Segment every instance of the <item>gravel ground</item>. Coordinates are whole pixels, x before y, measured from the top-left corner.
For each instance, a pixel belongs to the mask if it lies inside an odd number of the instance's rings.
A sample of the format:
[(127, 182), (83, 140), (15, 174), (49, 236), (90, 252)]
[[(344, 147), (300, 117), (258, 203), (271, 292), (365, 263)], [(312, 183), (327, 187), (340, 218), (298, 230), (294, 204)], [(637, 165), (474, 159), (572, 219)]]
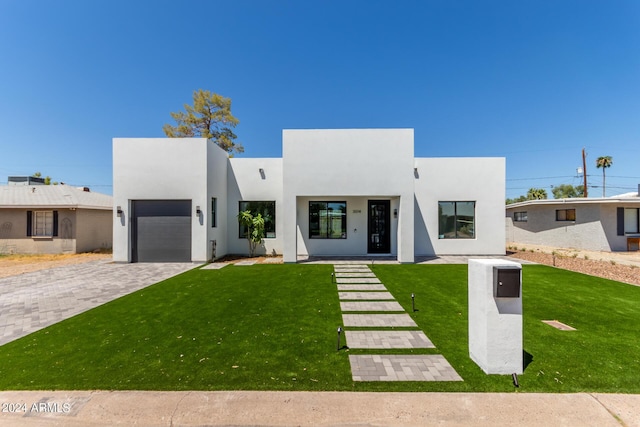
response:
[(6, 255), (0, 256), (0, 277), (8, 277), (35, 271), (63, 266), (66, 265), (83, 263), (98, 260), (111, 260), (112, 254), (103, 254), (85, 253), (83, 254), (38, 255)]
[(507, 248), (508, 253), (511, 257), (535, 262), (577, 272), (640, 286), (640, 252), (601, 252), (564, 249), (541, 246), (517, 244), (511, 243)]

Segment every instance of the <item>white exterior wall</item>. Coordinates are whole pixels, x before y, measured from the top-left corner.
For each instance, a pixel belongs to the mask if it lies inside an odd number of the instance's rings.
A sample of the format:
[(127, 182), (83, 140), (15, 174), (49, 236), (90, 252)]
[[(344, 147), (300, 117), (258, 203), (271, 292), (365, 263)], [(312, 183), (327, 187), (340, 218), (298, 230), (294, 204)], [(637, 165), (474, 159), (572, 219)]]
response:
[[(283, 215), (282, 211), (283, 203), (282, 189), (283, 177), (283, 163), (281, 158), (230, 158), (227, 176), (228, 184), (227, 219), (226, 225), (227, 229), (228, 248), (227, 253), (234, 254), (249, 254), (247, 238), (239, 238), (239, 225), (237, 219), (240, 201), (275, 201), (276, 211), (276, 238), (265, 238), (263, 246), (256, 249), (256, 254), (261, 255), (265, 254), (269, 255), (282, 254), (284, 245), (283, 230)], [(264, 180), (260, 172), (261, 168), (264, 172)]]
[[(305, 254), (311, 247), (334, 253), (350, 246), (352, 250), (359, 242), (359, 235), (348, 242), (332, 240), (325, 242), (307, 242), (306, 247), (298, 248), (299, 239), (309, 232), (301, 224), (303, 214), (308, 208), (308, 198), (312, 196), (316, 200), (341, 200), (349, 196), (359, 196), (368, 199), (399, 198), (397, 248), (398, 260), (402, 262), (414, 262), (413, 223), (414, 219), (413, 182), (413, 129), (348, 129), (343, 130), (283, 130), (283, 155), (284, 183), (283, 187), (284, 262), (297, 262), (297, 254)], [(366, 243), (357, 253), (367, 250)], [(353, 211), (352, 207), (348, 205), (348, 212)], [(366, 215), (366, 208), (361, 211)], [(366, 234), (366, 226), (362, 231)]]
[[(506, 169), (504, 158), (417, 158), (414, 163), (417, 170), (415, 181), (415, 207), (416, 211), (415, 228), (415, 253), (419, 256), (448, 255), (505, 255), (505, 229), (503, 220), (504, 210)], [(475, 201), (475, 239), (439, 239), (438, 201)]]
[[(206, 138), (113, 138), (113, 191), (114, 205), (113, 242), (113, 260), (119, 262), (131, 262), (130, 229), (132, 200), (191, 200), (194, 213), (192, 217), (192, 261), (206, 261), (209, 245), (206, 221), (203, 217), (195, 215), (195, 207), (199, 205), (208, 212), (209, 203), (207, 187), (208, 179), (208, 144)], [(123, 217), (117, 217), (116, 206), (121, 206), (124, 212)]]
[[(212, 246), (211, 242), (215, 240), (216, 244), (215, 257), (221, 257), (228, 253), (227, 225), (228, 223), (228, 178), (227, 173), (229, 160), (227, 152), (226, 152), (213, 143), (207, 143), (207, 150), (208, 177), (207, 182), (207, 202), (201, 206), (206, 219), (207, 235), (207, 259), (211, 259), (214, 255), (212, 252)], [(217, 201), (216, 223), (216, 227), (212, 227), (212, 219), (211, 211), (212, 205), (211, 201), (215, 197)]]
[[(212, 257), (212, 240), (217, 242), (216, 256), (248, 253), (247, 240), (239, 237), (239, 227), (236, 218), (240, 201), (276, 201), (276, 237), (266, 239), (257, 254), (284, 254), (284, 262), (297, 262), (297, 255), (368, 255), (368, 200), (390, 200), (390, 253), (401, 262), (414, 262), (414, 255), (457, 254), (504, 255), (505, 229), (503, 220), (505, 191), (505, 158), (482, 158), (414, 159), (413, 129), (345, 129), (340, 130), (283, 130), (283, 158), (228, 158), (227, 153), (204, 138), (114, 138), (113, 143), (114, 190), (113, 207), (113, 257), (115, 261), (131, 262), (131, 200), (191, 200), (194, 213), (192, 220), (192, 261), (206, 261)], [(309, 205), (310, 201), (347, 201), (347, 239), (309, 239)], [(438, 201), (476, 201), (475, 221), (476, 239), (438, 239)], [(217, 226), (212, 228), (211, 201), (214, 196), (217, 200)], [(125, 214), (119, 218), (114, 210), (120, 205)], [(197, 205), (202, 209), (202, 216), (194, 215)]]

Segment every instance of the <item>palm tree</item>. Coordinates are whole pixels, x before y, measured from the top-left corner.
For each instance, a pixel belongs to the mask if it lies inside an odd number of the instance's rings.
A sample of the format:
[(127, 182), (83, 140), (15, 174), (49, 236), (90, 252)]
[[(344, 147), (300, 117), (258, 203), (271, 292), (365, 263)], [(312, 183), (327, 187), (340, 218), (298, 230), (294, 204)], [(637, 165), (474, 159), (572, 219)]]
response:
[(601, 156), (596, 159), (596, 164), (597, 168), (602, 168), (603, 174), (603, 196), (602, 196), (604, 199), (606, 192), (606, 187), (605, 183), (606, 183), (605, 169), (611, 167), (613, 161), (611, 156)]
[(527, 200), (534, 200), (547, 199), (547, 193), (545, 189), (541, 188), (530, 188), (527, 193)]

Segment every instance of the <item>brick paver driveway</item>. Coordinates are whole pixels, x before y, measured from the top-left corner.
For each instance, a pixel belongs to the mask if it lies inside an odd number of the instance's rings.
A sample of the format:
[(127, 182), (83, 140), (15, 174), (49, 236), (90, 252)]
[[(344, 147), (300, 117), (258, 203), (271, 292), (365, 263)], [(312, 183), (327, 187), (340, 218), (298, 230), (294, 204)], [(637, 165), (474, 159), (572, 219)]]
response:
[(163, 263), (119, 264), (101, 260), (38, 271), (0, 279), (0, 346), (7, 343), (58, 322), (130, 293), (194, 268), (197, 264), (187, 263)]

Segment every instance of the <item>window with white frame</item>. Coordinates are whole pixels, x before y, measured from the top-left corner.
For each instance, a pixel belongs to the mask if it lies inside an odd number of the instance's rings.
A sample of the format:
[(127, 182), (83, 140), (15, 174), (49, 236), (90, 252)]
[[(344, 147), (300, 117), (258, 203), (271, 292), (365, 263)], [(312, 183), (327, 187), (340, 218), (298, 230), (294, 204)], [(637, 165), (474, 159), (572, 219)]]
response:
[(53, 211), (33, 211), (32, 230), (32, 236), (37, 237), (49, 237), (53, 236), (54, 228), (54, 224)]

